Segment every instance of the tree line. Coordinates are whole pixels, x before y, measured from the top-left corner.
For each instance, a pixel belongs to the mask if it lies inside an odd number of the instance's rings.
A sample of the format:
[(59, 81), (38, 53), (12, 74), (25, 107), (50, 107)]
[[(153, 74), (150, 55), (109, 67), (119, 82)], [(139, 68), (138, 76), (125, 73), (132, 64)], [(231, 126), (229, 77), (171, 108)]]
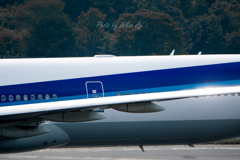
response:
[(176, 54), (196, 54), (201, 51), (205, 54), (237, 54), (240, 50), (240, 0), (145, 0), (78, 0), (0, 0), (0, 56), (27, 57), (73, 57), (92, 56), (98, 54), (131, 55), (166, 55), (176, 48)]

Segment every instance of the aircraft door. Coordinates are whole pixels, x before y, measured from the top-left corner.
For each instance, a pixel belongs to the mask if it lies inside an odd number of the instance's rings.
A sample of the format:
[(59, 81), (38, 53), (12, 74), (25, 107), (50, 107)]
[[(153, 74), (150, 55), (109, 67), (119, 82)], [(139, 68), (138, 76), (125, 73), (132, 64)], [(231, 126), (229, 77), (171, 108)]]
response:
[(86, 86), (87, 98), (95, 98), (104, 97), (104, 90), (103, 85), (101, 81), (89, 81), (85, 83)]

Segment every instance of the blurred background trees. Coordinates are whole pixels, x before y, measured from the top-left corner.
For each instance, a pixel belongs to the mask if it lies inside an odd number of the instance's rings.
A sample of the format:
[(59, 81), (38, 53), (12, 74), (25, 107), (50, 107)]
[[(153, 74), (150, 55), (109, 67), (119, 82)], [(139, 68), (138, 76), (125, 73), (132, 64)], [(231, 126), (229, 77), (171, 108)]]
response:
[(35, 1), (28, 1), (23, 5), (18, 5), (20, 6), (15, 5), (11, 7), (12, 15), (12, 20), (8, 23), (12, 26), (14, 26), (15, 30), (20, 30), (18, 31), (26, 30), (29, 32), (27, 36), (25, 36), (23, 40), (24, 45), (24, 54), (29, 57), (50, 57), (69, 56), (69, 53), (75, 42), (74, 39), (74, 25), (69, 19), (67, 14), (63, 13), (63, 10), (65, 5), (63, 2), (56, 0), (39, 0)]
[[(167, 14), (161, 12), (159, 13), (152, 12), (148, 10), (144, 9), (131, 14), (129, 13), (122, 14), (119, 18), (116, 23), (119, 27), (115, 31), (114, 33), (116, 37), (116, 42), (114, 45), (114, 52), (118, 55), (138, 55), (155, 54), (153, 55), (162, 54), (169, 54), (174, 47), (179, 53), (183, 54), (184, 46), (183, 32), (181, 28), (178, 27), (176, 22), (173, 21), (171, 17)], [(128, 22), (134, 25), (133, 27), (121, 27), (122, 22), (128, 23)], [(142, 25), (141, 29), (137, 24)]]
[[(203, 51), (203, 54), (235, 54), (239, 53), (240, 47), (240, 0), (143, 0), (105, 0), (107, 1), (96, 0), (0, 0), (0, 55), (4, 57), (56, 57), (79, 56), (92, 56), (96, 54), (135, 55), (159, 55), (170, 54), (171, 50), (176, 48), (176, 54), (197, 54), (198, 51)], [(138, 29), (135, 27), (139, 22), (143, 26)], [(115, 29), (112, 24), (117, 25)], [(98, 25), (100, 21), (102, 25)]]
[(85, 56), (94, 56), (95, 54), (99, 54), (101, 51), (101, 49), (100, 49), (103, 45), (103, 40), (106, 35), (106, 34), (103, 28), (101, 27), (96, 27), (99, 21), (102, 22), (104, 21), (107, 15), (100, 12), (98, 9), (94, 8), (90, 8), (85, 14), (82, 10), (82, 12), (78, 18), (78, 21), (76, 25), (77, 36), (76, 38), (77, 46), (75, 51), (75, 55), (80, 56), (79, 52), (80, 53)]

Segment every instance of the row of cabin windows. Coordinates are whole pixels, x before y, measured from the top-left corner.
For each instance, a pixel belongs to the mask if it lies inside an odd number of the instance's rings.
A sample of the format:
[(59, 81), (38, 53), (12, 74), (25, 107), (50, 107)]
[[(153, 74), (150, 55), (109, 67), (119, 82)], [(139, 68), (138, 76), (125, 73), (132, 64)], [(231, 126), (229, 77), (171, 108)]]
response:
[[(119, 92), (118, 91), (117, 96), (121, 96), (121, 93)], [(229, 95), (234, 96), (235, 94), (235, 93), (232, 93)], [(122, 95), (128, 95), (128, 93), (126, 92)], [(134, 92), (130, 93), (133, 95), (136, 93)], [(227, 96), (228, 94), (224, 94), (224, 96)], [(239, 97), (240, 95), (240, 93), (236, 93), (238, 94)], [(140, 94), (142, 94), (142, 92), (137, 93)], [(146, 94), (148, 93), (150, 92), (146, 92)], [(220, 96), (222, 95), (218, 95), (216, 96)], [(157, 92), (152, 92), (155, 93)], [(210, 95), (213, 96), (215, 95)]]
[[(4, 95), (1, 96), (1, 101), (4, 102), (7, 100), (6, 96)], [(8, 99), (11, 103), (14, 99), (15, 98), (11, 95), (10, 96), (9, 94)], [(44, 97), (40, 94), (39, 93), (38, 97), (37, 97), (40, 102), (43, 98)], [(33, 102), (35, 99), (35, 95), (33, 94), (31, 94), (30, 98)], [(28, 99), (28, 95), (25, 94), (23, 97), (24, 101), (27, 101)], [(16, 95), (16, 100), (19, 101), (21, 100), (21, 96), (20, 95)], [(50, 99), (50, 95), (48, 94), (46, 94), (45, 97), (46, 100), (49, 100)], [(54, 95), (52, 96), (53, 100), (57, 100), (57, 96), (56, 94), (52, 94)], [(122, 94), (119, 92), (116, 94), (119, 96)], [(126, 92), (122, 95), (128, 95), (128, 93)], [(134, 95), (135, 93), (133, 92), (130, 94)], [(235, 94), (233, 93), (230, 95), (234, 96)], [(142, 94), (142, 92), (137, 93), (140, 94)], [(223, 94), (226, 96), (229, 94)], [(237, 94), (240, 96), (240, 93)], [(145, 92), (148, 93), (150, 92)], [(157, 92), (152, 92), (155, 93)], [(219, 94), (218, 96), (220, 96)]]
[[(36, 98), (34, 94), (33, 95), (32, 93), (30, 97), (27, 97), (29, 96), (25, 94), (23, 97), (23, 100), (26, 101), (29, 99), (31, 99), (33, 102)], [(1, 101), (4, 102), (7, 100), (7, 97), (4, 95), (1, 96)], [(9, 94), (8, 99), (11, 103), (14, 99), (15, 98), (11, 95), (10, 96)], [(37, 98), (40, 102), (43, 98), (42, 94), (39, 94)], [(16, 101), (20, 101), (21, 100), (21, 96), (20, 95), (16, 95)], [(45, 97), (46, 100), (49, 100), (50, 99), (50, 95), (48, 94), (46, 94)], [(52, 95), (53, 100), (57, 100), (57, 95), (55, 94)]]

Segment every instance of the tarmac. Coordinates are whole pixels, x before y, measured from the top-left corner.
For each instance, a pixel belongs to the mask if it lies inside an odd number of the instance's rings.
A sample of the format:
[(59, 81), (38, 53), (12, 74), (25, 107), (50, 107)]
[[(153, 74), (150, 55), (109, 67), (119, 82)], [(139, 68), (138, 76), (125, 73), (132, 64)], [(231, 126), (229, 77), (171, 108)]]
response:
[(194, 148), (186, 146), (144, 146), (145, 152), (142, 152), (140, 148), (136, 146), (137, 147), (117, 147), (95, 148), (70, 148), (50, 149), (42, 150), (31, 152), (20, 153), (14, 154), (0, 154), (0, 160), (26, 160), (30, 159), (39, 160), (189, 160), (193, 159), (200, 160), (240, 160), (240, 145), (196, 145)]

